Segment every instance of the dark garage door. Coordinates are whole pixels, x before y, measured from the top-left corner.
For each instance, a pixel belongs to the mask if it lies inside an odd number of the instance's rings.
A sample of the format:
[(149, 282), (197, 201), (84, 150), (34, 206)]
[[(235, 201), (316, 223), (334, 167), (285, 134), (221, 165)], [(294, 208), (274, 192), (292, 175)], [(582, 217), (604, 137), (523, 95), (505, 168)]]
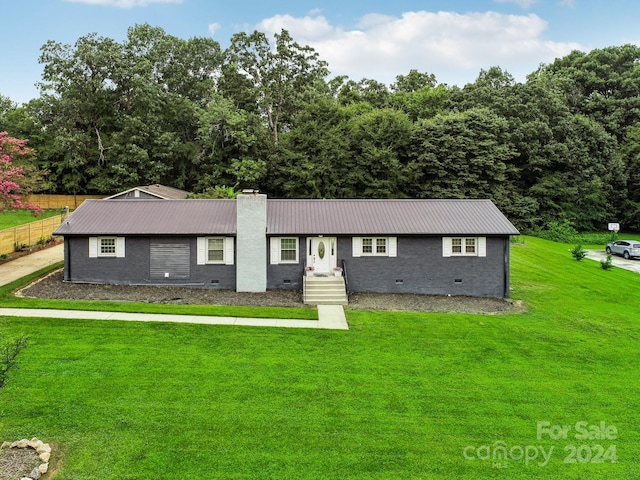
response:
[(150, 277), (153, 279), (190, 279), (190, 248), (189, 239), (183, 240), (161, 241), (152, 241), (150, 245)]

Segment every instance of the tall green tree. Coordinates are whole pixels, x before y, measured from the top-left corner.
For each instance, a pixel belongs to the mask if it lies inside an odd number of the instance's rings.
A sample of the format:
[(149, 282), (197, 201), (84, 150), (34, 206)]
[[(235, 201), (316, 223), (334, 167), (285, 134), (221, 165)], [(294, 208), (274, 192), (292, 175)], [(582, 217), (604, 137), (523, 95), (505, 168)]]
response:
[(595, 49), (587, 53), (575, 51), (564, 57), (557, 59), (551, 64), (543, 66), (531, 75), (552, 77), (563, 91), (567, 104), (577, 112), (592, 118), (605, 127), (607, 131), (620, 141), (625, 137), (627, 128), (635, 124), (640, 114), (640, 47), (630, 44), (626, 45)]
[(505, 119), (485, 108), (476, 108), (462, 112), (442, 114), (430, 119), (417, 122), (413, 131), (411, 151), (420, 174), (411, 191), (412, 196), (423, 198), (491, 198), (500, 206), (504, 208), (509, 206), (515, 190), (513, 160), (517, 153), (508, 140), (508, 124)]
[(313, 87), (316, 80), (325, 78), (328, 73), (326, 62), (320, 60), (317, 52), (309, 46), (302, 46), (295, 42), (287, 30), (282, 29), (280, 33), (274, 35), (275, 43), (272, 47), (265, 33), (255, 31), (251, 34), (241, 33), (233, 35), (230, 46), (226, 51), (226, 61), (221, 82), (221, 89), (226, 97), (236, 100), (240, 104), (248, 99), (255, 100), (259, 113), (264, 116), (273, 137), (274, 144), (278, 143), (280, 132), (290, 126), (292, 117), (301, 107), (301, 100), (306, 90)]
[(240, 188), (264, 188), (267, 164), (259, 146), (267, 140), (263, 137), (269, 134), (261, 126), (257, 115), (249, 113), (235, 105), (236, 104), (218, 93), (201, 113), (199, 121), (199, 140), (202, 149), (197, 162), (199, 180), (196, 185), (196, 191), (204, 191), (220, 185), (236, 185)]
[(111, 69), (120, 61), (121, 49), (114, 40), (98, 37), (95, 33), (79, 38), (73, 47), (50, 41), (41, 48), (40, 62), (45, 65), (40, 86), (43, 93), (42, 97), (48, 108), (43, 109), (43, 123), (49, 126), (54, 146), (50, 160), (52, 175), (63, 190), (73, 193), (84, 192), (91, 175), (88, 170), (94, 165), (104, 163), (104, 145), (100, 135), (114, 118), (117, 95), (115, 86), (111, 79)]
[(413, 69), (406, 75), (398, 75), (395, 82), (390, 89), (395, 92), (404, 92), (409, 93), (418, 91), (426, 87), (434, 88), (437, 84), (436, 77), (434, 74), (423, 73)]
[(340, 85), (334, 85), (337, 90), (337, 99), (343, 105), (362, 103), (367, 103), (376, 108), (383, 109), (391, 106), (391, 93), (385, 84), (372, 79), (362, 79), (357, 82), (342, 76)]
[(408, 147), (411, 130), (411, 121), (404, 113), (390, 109), (378, 109), (365, 102), (341, 106), (333, 97), (320, 96), (296, 117), (295, 126), (283, 136), (280, 152), (278, 191), (281, 195), (291, 197), (336, 198), (384, 198), (404, 196), (403, 191), (416, 175), (408, 159)]
[[(640, 230), (640, 122), (627, 128), (627, 132), (620, 147), (621, 160), (625, 163), (625, 170), (624, 175), (627, 181), (626, 186), (626, 196), (620, 203), (620, 207), (617, 220), (621, 221), (626, 228), (631, 229), (635, 231)], [(620, 176), (622, 172), (611, 172), (615, 175)]]
[(49, 41), (43, 48), (40, 60), (44, 65), (42, 89), (47, 108), (42, 109), (43, 124), (52, 125), (53, 146), (48, 163), (64, 191), (108, 193), (140, 184), (161, 182), (180, 188), (190, 188), (195, 180), (194, 165), (200, 151), (197, 139), (199, 111), (214, 94), (215, 78), (219, 73), (223, 54), (218, 44), (210, 39), (182, 40), (166, 34), (162, 29), (143, 24), (129, 29), (126, 41), (120, 44), (111, 39), (91, 34), (80, 38), (73, 47)]

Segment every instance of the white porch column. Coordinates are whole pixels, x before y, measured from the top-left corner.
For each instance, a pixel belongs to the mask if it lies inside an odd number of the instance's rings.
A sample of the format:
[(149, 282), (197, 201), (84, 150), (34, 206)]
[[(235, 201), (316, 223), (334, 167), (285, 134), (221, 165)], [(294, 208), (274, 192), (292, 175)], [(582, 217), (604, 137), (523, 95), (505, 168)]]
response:
[(267, 285), (267, 241), (266, 232), (267, 210), (267, 196), (256, 191), (244, 191), (236, 199), (237, 220), (236, 256), (237, 260), (236, 271), (236, 291), (241, 292), (265, 292)]

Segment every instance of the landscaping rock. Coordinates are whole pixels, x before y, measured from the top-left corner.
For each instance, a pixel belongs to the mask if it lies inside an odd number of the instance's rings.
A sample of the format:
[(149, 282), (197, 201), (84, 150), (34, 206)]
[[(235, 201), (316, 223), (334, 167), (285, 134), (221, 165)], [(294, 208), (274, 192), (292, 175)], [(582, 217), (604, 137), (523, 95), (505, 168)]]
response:
[(51, 451), (51, 447), (47, 444), (40, 442), (41, 444), (36, 448), (35, 449), (38, 454), (45, 453), (50, 453)]
[(44, 443), (36, 438), (33, 438), (27, 445), (37, 451), (43, 444)]

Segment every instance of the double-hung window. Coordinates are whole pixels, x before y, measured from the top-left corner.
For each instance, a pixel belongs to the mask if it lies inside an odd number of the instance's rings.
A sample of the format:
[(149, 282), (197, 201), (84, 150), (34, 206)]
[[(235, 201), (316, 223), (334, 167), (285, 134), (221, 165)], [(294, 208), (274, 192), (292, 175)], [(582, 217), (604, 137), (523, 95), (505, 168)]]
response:
[(297, 243), (298, 243), (296, 238), (280, 238), (280, 262), (297, 262)]
[(451, 251), (452, 255), (476, 255), (476, 247), (477, 239), (473, 237), (469, 238), (451, 238)]
[(108, 257), (118, 257), (120, 258), (125, 256), (125, 237), (107, 236), (102, 237), (89, 237), (89, 258)]
[(197, 265), (214, 264), (234, 265), (234, 241), (233, 237), (197, 237)]
[(98, 256), (101, 257), (105, 257), (116, 256), (116, 237), (101, 237), (98, 239), (99, 243), (99, 247)]
[(388, 239), (385, 237), (362, 237), (362, 255), (380, 255), (387, 256), (387, 245)]
[(483, 257), (486, 256), (486, 237), (443, 237), (443, 256), (447, 257), (454, 256), (479, 256)]
[(224, 238), (207, 238), (207, 263), (223, 263), (225, 250), (224, 245)]
[(299, 241), (298, 237), (273, 237), (270, 241), (270, 263), (274, 264), (295, 263), (299, 263)]
[(386, 256), (393, 257), (397, 256), (397, 237), (353, 237), (353, 257), (368, 256)]

